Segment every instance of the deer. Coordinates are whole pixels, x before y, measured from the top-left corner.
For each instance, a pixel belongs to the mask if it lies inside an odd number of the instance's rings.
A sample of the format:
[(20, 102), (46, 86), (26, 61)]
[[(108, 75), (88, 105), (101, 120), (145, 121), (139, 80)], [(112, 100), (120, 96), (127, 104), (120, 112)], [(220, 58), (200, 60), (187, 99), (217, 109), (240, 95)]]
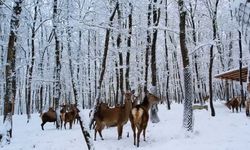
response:
[(233, 98), (225, 103), (225, 104), (231, 111), (231, 108), (233, 113), (234, 111), (235, 108), (237, 113), (238, 113), (238, 108), (240, 107), (240, 103), (241, 101), (239, 97), (235, 97), (237, 98)]
[(132, 108), (132, 103), (131, 99), (133, 92), (133, 91), (131, 92), (126, 92), (125, 95), (125, 102), (124, 106), (119, 106), (112, 108), (108, 107), (107, 104), (103, 103), (99, 104), (98, 109), (95, 113), (94, 116), (95, 123), (95, 127), (94, 140), (96, 140), (96, 133), (98, 132), (102, 140), (104, 140), (103, 136), (102, 135), (102, 131), (106, 125), (106, 127), (117, 127), (118, 136), (118, 140), (122, 139), (123, 127), (127, 122), (129, 117), (130, 112)]
[(56, 127), (58, 130), (59, 126), (59, 125), (57, 121), (57, 115), (55, 110), (51, 107), (50, 107), (48, 111), (42, 114), (41, 114), (40, 118), (41, 116), (42, 122), (41, 127), (43, 131), (44, 129), (44, 127), (45, 123), (50, 122), (56, 122)]
[[(144, 98), (142, 103), (133, 107), (130, 114), (129, 118), (131, 123), (131, 127), (133, 131), (134, 143), (135, 146), (136, 144), (138, 148), (139, 147), (140, 137), (141, 132), (143, 131), (144, 142), (145, 140), (146, 142), (145, 134), (149, 118), (149, 112), (148, 112), (152, 105), (157, 103), (159, 102), (159, 98), (156, 96), (148, 92), (147, 92), (145, 97)], [(137, 135), (136, 132), (136, 128), (137, 130)], [(137, 143), (136, 141), (137, 139)]]
[[(72, 125), (75, 120), (77, 117), (79, 111), (76, 106), (76, 104), (72, 104), (68, 106), (69, 105), (61, 105), (62, 108), (60, 112), (61, 114), (61, 127), (62, 129), (62, 125), (64, 121), (64, 127), (66, 130), (66, 125), (69, 121), (70, 126), (69, 129), (72, 129)], [(69, 110), (67, 111), (67, 107), (68, 107), (70, 108), (68, 108)]]

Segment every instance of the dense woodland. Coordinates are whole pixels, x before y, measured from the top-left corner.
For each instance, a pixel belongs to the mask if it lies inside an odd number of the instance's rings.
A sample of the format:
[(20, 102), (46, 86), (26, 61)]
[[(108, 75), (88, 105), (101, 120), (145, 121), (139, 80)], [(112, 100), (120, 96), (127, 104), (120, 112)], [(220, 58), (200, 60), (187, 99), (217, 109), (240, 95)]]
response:
[[(209, 98), (211, 108), (213, 100), (227, 100), (231, 97), (241, 95), (240, 83), (228, 80), (215, 79), (213, 75), (235, 68), (239, 68), (239, 64), (246, 66), (250, 56), (249, 19), (250, 8), (246, 0), (52, 0), (0, 0), (0, 114), (8, 117), (7, 113), (11, 111), (16, 114), (27, 114), (27, 120), (31, 119), (30, 114), (44, 111), (52, 106), (56, 108), (63, 104), (78, 103), (84, 108), (93, 108), (97, 99), (102, 99), (110, 105), (122, 104), (124, 99), (123, 92), (129, 90), (135, 90), (137, 96), (142, 98), (145, 91), (151, 87), (155, 87), (163, 102), (169, 109), (172, 102), (182, 103), (188, 99), (190, 103), (198, 103), (202, 105), (205, 99)], [(243, 87), (244, 96), (246, 87), (244, 82)], [(215, 110), (210, 114), (215, 117)]]

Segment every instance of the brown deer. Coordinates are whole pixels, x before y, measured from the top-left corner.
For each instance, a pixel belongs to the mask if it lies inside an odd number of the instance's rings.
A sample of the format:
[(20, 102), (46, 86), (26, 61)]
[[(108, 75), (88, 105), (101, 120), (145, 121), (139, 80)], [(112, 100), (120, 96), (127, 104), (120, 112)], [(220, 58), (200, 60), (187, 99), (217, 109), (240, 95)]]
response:
[(61, 114), (61, 127), (62, 129), (62, 125), (64, 122), (64, 127), (66, 130), (66, 126), (69, 121), (70, 127), (71, 130), (72, 128), (72, 123), (74, 122), (78, 115), (79, 111), (77, 108), (76, 104), (72, 104), (70, 105), (61, 105), (62, 108), (60, 112)]
[[(134, 141), (134, 145), (136, 145), (136, 138), (137, 140), (137, 147), (139, 147), (140, 137), (141, 132), (143, 131), (144, 141), (146, 140), (145, 138), (145, 134), (149, 118), (149, 114), (148, 112), (152, 105), (157, 103), (159, 102), (159, 98), (152, 94), (148, 93), (147, 93), (143, 100), (143, 102), (139, 105), (137, 105), (132, 108), (131, 113), (129, 117), (131, 124), (132, 129), (133, 131)], [(136, 128), (137, 130), (137, 136), (136, 133)]]
[(41, 116), (42, 122), (41, 126), (42, 130), (44, 130), (44, 126), (46, 122), (56, 122), (56, 127), (58, 130), (59, 126), (59, 125), (57, 121), (57, 116), (56, 111), (52, 108), (50, 107), (48, 111), (42, 114), (41, 114), (40, 118)]
[(233, 113), (234, 111), (235, 108), (237, 113), (238, 113), (238, 109), (240, 106), (240, 102), (241, 102), (239, 97), (235, 97), (237, 98), (233, 98), (225, 103), (225, 104), (231, 111), (231, 108)]
[(118, 136), (118, 140), (120, 140), (122, 138), (123, 126), (127, 123), (131, 109), (132, 109), (132, 103), (131, 99), (133, 92), (126, 92), (125, 95), (125, 102), (124, 106), (115, 107), (113, 108), (109, 108), (105, 103), (101, 103), (97, 111), (94, 115), (94, 118), (96, 122), (95, 127), (94, 141), (95, 139), (96, 141), (96, 133), (98, 132), (102, 140), (103, 140), (102, 131), (106, 125), (106, 127), (113, 127), (117, 126)]

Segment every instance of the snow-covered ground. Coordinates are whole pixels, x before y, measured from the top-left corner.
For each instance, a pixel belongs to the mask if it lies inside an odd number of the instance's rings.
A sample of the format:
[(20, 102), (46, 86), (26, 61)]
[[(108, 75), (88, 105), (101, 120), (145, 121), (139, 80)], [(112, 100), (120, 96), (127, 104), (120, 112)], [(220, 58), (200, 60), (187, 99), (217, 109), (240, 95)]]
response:
[[(183, 105), (179, 104), (173, 104), (171, 111), (167, 110), (165, 105), (159, 106), (159, 115), (161, 122), (157, 124), (149, 123), (146, 134), (146, 142), (141, 139), (140, 145), (139, 149), (133, 145), (132, 132), (129, 121), (126, 125), (123, 132), (123, 139), (117, 141), (117, 132), (116, 128), (112, 128), (104, 129), (103, 132), (104, 140), (102, 141), (98, 135), (97, 137), (97, 141), (94, 140), (95, 150), (130, 150), (134, 149), (139, 150), (141, 149), (146, 150), (223, 150), (247, 150), (250, 146), (250, 118), (245, 117), (245, 110), (239, 113), (233, 113), (226, 108), (221, 102), (215, 102), (216, 117), (211, 117), (210, 111), (202, 110), (194, 110), (194, 117), (195, 121), (194, 128), (194, 132), (188, 136), (185, 135), (182, 129), (182, 121)], [(15, 115), (14, 118), (13, 138), (11, 140), (11, 144), (0, 148), (6, 150), (30, 150), (34, 149), (41, 150), (87, 150), (87, 148), (81, 132), (79, 124), (74, 125), (72, 130), (56, 130), (53, 123), (46, 123), (44, 132), (41, 129), (41, 120), (38, 114), (34, 114), (28, 125), (26, 122), (26, 115), (21, 116)], [(85, 111), (86, 117), (88, 116), (88, 110)], [(93, 137), (93, 130), (91, 130), (91, 134)], [(128, 138), (127, 136), (128, 131), (130, 136)]]

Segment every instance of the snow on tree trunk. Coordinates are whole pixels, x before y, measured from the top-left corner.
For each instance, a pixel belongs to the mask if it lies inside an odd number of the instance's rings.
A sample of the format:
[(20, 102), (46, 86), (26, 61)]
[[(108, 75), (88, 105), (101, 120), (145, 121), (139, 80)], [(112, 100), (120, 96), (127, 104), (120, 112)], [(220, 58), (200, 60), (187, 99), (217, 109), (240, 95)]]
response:
[[(156, 48), (158, 31), (157, 29), (153, 29), (152, 45), (151, 48), (151, 62), (152, 80), (152, 87), (155, 93), (157, 94), (157, 88), (156, 89), (157, 81), (157, 75), (156, 58)], [(157, 7), (157, 0), (155, 0), (151, 3), (153, 3), (153, 26), (156, 27), (158, 26), (160, 17), (160, 9), (161, 8)], [(150, 115), (151, 113), (151, 119), (152, 123), (156, 123), (160, 122), (160, 120), (157, 113), (158, 111), (157, 104), (154, 104), (151, 108)], [(155, 95), (157, 96), (159, 95)]]
[(188, 131), (193, 131), (193, 118), (192, 101), (192, 83), (191, 72), (189, 67), (185, 67), (187, 68), (184, 68), (183, 73), (184, 71), (184, 88), (185, 92), (184, 105), (183, 122), (183, 127)]
[(9, 139), (12, 138), (12, 119), (14, 104), (15, 99), (16, 95), (16, 65), (15, 67), (16, 59), (16, 47), (17, 33), (19, 26), (19, 19), (22, 9), (21, 5), (23, 1), (21, 0), (16, 0), (14, 1), (13, 12), (11, 17), (10, 26), (10, 30), (8, 46), (7, 50), (7, 60), (5, 76), (6, 83), (6, 88), (4, 96), (4, 114), (3, 121), (6, 126), (5, 130), (3, 131), (6, 133), (3, 133), (5, 141), (2, 140), (1, 142), (8, 143), (10, 142)]
[(193, 95), (192, 88), (192, 80), (191, 71), (189, 67), (189, 61), (188, 50), (186, 44), (186, 12), (184, 9), (184, 4), (183, 0), (179, 0), (178, 2), (179, 8), (180, 24), (179, 22), (180, 34), (180, 45), (182, 57), (183, 65), (184, 84), (184, 88), (185, 94), (184, 99), (184, 103), (183, 122), (183, 126), (186, 130), (187, 131), (193, 131), (193, 119), (192, 100), (192, 93)]
[[(61, 69), (60, 54), (61, 52), (60, 47), (60, 43), (58, 35), (58, 3), (57, 5), (58, 1), (56, 0), (54, 0), (53, 3), (53, 27), (55, 42), (55, 62), (56, 60), (55, 73), (54, 92), (55, 92), (54, 95), (55, 107), (57, 114), (57, 125), (61, 124), (61, 121), (59, 115), (60, 114), (59, 111), (60, 110), (59, 106), (59, 102), (61, 94), (61, 90), (60, 75)], [(56, 127), (59, 128), (59, 126)]]
[(84, 116), (82, 107), (78, 107), (79, 111), (80, 110), (79, 114), (80, 118), (79, 120), (82, 133), (86, 142), (88, 149), (89, 150), (94, 150), (93, 138), (91, 137), (90, 132), (87, 127), (87, 121), (83, 118), (85, 118)]

